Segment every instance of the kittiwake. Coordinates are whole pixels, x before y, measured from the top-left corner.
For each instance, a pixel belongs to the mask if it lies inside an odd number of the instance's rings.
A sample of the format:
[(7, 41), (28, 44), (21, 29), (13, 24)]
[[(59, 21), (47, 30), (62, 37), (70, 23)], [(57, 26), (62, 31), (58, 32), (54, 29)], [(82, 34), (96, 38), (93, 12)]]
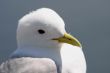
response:
[(10, 58), (6, 61), (1, 64), (0, 69), (0, 73), (86, 73), (86, 63), (84, 55), (82, 50), (82, 46), (78, 40), (74, 37), (66, 32), (65, 28), (65, 24), (63, 20), (54, 10), (47, 8), (40, 8), (27, 14), (20, 19), (18, 23), (17, 32), (17, 49), (12, 53)]

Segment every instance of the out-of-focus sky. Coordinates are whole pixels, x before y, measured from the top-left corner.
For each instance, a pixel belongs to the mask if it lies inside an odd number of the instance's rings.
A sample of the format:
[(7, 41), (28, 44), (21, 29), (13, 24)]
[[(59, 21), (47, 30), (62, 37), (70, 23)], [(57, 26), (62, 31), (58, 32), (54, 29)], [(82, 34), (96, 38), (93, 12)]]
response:
[(87, 68), (87, 73), (110, 73), (110, 0), (0, 0), (0, 63), (8, 58), (9, 55), (17, 48), (16, 41), (16, 30), (18, 21), (21, 17), (30, 12), (39, 8), (46, 7), (50, 8), (54, 10), (64, 19), (66, 26), (66, 30), (79, 39), (83, 45), (83, 50), (85, 54), (87, 62), (88, 70)]

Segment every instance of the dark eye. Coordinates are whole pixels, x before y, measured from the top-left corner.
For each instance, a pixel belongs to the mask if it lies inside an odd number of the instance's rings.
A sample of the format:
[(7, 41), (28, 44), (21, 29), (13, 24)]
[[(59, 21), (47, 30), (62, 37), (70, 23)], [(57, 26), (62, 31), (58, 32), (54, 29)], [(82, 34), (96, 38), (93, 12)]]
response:
[(40, 29), (38, 31), (39, 34), (44, 34), (46, 32), (44, 30)]

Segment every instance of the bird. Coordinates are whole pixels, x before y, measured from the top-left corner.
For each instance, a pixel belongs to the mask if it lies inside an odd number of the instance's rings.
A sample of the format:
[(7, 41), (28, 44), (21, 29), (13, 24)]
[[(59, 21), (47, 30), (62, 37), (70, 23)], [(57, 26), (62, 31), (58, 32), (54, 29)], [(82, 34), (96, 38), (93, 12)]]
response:
[(16, 33), (17, 45), (17, 49), (11, 54), (9, 58), (0, 65), (0, 73), (86, 73), (86, 62), (85, 57), (83, 52), (81, 43), (73, 36), (66, 31), (65, 28), (65, 23), (61, 16), (55, 11), (49, 8), (40, 8), (25, 15), (18, 21), (18, 25)]

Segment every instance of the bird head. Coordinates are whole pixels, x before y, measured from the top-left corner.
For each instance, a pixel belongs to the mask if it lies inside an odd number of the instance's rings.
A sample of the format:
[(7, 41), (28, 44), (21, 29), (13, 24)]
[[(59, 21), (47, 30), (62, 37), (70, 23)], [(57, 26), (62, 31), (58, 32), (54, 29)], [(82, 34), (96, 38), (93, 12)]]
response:
[(79, 41), (74, 37), (66, 32), (65, 27), (64, 21), (63, 20), (54, 10), (47, 8), (43, 8), (39, 9), (35, 11), (31, 12), (28, 14), (27, 14), (20, 19), (19, 22), (17, 30), (17, 41), (18, 47), (32, 47), (45, 48), (43, 47), (49, 48), (62, 47), (60, 46), (64, 43), (72, 44), (70, 45), (81, 47), (81, 45)]

